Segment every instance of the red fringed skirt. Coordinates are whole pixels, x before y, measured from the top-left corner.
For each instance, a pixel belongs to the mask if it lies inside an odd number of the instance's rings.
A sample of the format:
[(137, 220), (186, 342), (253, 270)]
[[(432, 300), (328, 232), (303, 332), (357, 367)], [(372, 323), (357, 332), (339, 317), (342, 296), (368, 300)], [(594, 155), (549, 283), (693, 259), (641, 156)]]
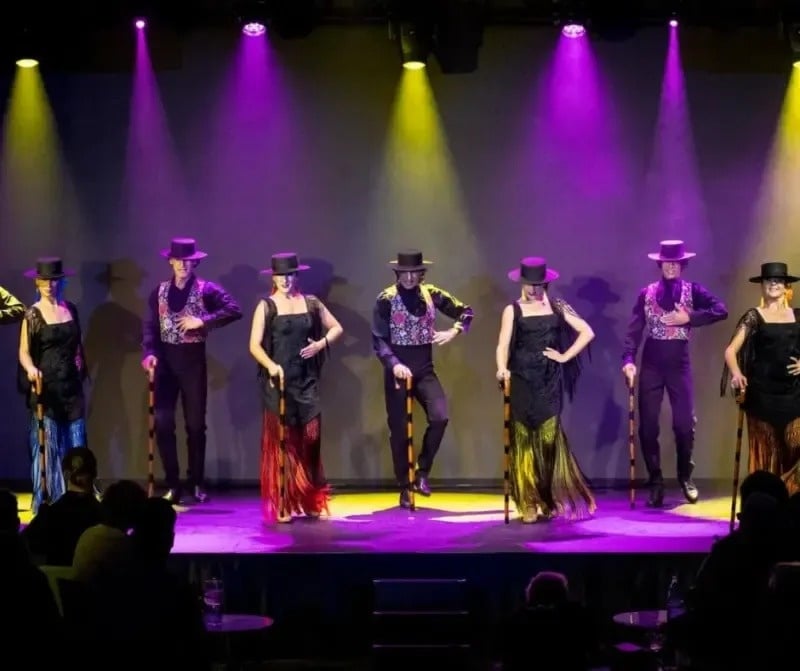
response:
[[(303, 514), (315, 516), (329, 509), (330, 489), (326, 483), (320, 453), (320, 416), (301, 426), (286, 425), (286, 499), (284, 503), (284, 515)], [(265, 520), (269, 522), (277, 522), (279, 514), (280, 479), (279, 454), (279, 419), (277, 415), (264, 411), (261, 445), (261, 466), (260, 479), (262, 500)]]

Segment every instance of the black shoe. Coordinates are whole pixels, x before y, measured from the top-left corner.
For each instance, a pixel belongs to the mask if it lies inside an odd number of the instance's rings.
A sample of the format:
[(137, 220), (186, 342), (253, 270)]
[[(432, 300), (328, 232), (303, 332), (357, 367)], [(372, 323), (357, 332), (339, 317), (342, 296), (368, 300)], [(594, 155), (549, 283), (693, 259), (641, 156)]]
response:
[(181, 501), (181, 493), (179, 489), (175, 488), (170, 488), (163, 497), (167, 501), (174, 505), (180, 505)]
[(699, 498), (699, 490), (690, 478), (684, 480), (680, 480), (680, 485), (683, 492), (684, 496), (688, 502), (693, 504), (697, 502)]
[(663, 507), (664, 495), (665, 491), (663, 482), (659, 481), (655, 481), (650, 484), (650, 494), (647, 503), (647, 507), (658, 508)]
[(208, 502), (209, 498), (207, 493), (199, 485), (194, 487), (193, 497), (195, 502), (201, 504)]
[(409, 489), (403, 489), (400, 494), (399, 501), (399, 506), (404, 509), (412, 509), (411, 497), (411, 493)]
[(419, 472), (418, 471), (415, 478), (414, 487), (415, 491), (419, 492), (422, 496), (429, 497), (431, 494), (431, 490), (428, 481), (427, 475), (424, 475)]

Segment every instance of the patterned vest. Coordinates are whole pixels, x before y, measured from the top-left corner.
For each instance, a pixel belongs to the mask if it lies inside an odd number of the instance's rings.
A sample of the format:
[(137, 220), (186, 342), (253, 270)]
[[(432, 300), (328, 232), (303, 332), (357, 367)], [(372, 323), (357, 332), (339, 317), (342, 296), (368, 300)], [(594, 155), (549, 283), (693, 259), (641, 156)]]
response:
[(206, 314), (203, 302), (203, 295), (204, 281), (199, 278), (195, 278), (187, 298), (186, 304), (181, 312), (174, 312), (169, 308), (168, 299), (168, 291), (173, 281), (162, 282), (159, 286), (158, 295), (158, 306), (161, 342), (169, 344), (183, 344), (204, 342), (207, 336), (204, 328), (181, 333), (177, 320), (182, 316), (193, 316), (201, 318)]
[(411, 314), (406, 308), (396, 288), (394, 287), (390, 302), (391, 307), (390, 316), (390, 341), (392, 345), (407, 346), (430, 345), (433, 339), (435, 322), (435, 308), (430, 294), (424, 286), (420, 285), (419, 289), (426, 306), (425, 313), (419, 317)]
[[(648, 333), (648, 337), (655, 340), (689, 340), (690, 329), (688, 325), (678, 326), (669, 326), (662, 323), (661, 319), (667, 312), (657, 303), (657, 292), (660, 282), (656, 282), (648, 285), (645, 293), (644, 310)], [(681, 290), (679, 299), (676, 303), (676, 309), (679, 305), (689, 312), (693, 309), (692, 289), (691, 283), (681, 280)]]

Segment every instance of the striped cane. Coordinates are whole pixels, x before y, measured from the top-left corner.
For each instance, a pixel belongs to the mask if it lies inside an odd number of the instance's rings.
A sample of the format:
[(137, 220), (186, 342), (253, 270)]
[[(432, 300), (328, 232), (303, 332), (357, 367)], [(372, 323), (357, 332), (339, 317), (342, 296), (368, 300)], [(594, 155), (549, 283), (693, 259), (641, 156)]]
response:
[(510, 379), (505, 379), (503, 383), (503, 432), (504, 454), (504, 522), (507, 526), (510, 522), (510, 476), (509, 472), (510, 466), (511, 419), (510, 388)]
[(635, 403), (634, 384), (633, 379), (630, 379), (628, 385), (629, 396), (628, 413), (628, 424), (629, 470), (629, 484), (630, 508), (634, 509), (636, 504), (635, 483), (635, 415), (634, 407)]
[(415, 510), (414, 473), (414, 458), (413, 435), (413, 408), (412, 385), (412, 380), (410, 377), (405, 379), (406, 397), (406, 417), (407, 439), (408, 475), (409, 499), (411, 512)]
[(41, 377), (37, 377), (35, 382), (34, 389), (36, 400), (36, 412), (38, 435), (38, 454), (42, 503), (48, 502), (49, 498), (47, 483), (47, 475), (48, 463), (47, 452), (45, 443), (46, 437), (44, 418), (43, 388)]
[(154, 474), (155, 433), (155, 367), (148, 368), (148, 469), (148, 484), (147, 489), (149, 497), (153, 498), (155, 485)]
[(286, 504), (287, 494), (287, 474), (286, 435), (286, 410), (285, 383), (283, 377), (279, 377), (279, 450), (278, 454), (279, 468), (279, 513), (278, 517), (279, 521), (285, 521), (288, 516)]
[(744, 418), (745, 412), (742, 406), (744, 399), (744, 390), (737, 390), (735, 398), (738, 405), (738, 409), (736, 441), (734, 464), (733, 485), (731, 508), (729, 524), (729, 531), (733, 533), (735, 526), (735, 521), (739, 480)]

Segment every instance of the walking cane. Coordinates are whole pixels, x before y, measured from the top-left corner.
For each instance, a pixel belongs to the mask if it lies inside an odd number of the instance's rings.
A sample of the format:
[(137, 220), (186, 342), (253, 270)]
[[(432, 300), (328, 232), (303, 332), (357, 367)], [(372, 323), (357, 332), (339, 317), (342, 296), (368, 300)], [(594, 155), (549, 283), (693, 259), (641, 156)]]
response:
[(287, 467), (286, 444), (286, 410), (285, 385), (283, 377), (279, 377), (279, 452), (278, 456), (279, 464), (279, 520), (285, 519), (287, 515), (286, 504), (286, 498), (287, 478), (286, 471)]
[(408, 482), (410, 502), (410, 510), (415, 512), (415, 495), (413, 486), (414, 482), (414, 458), (413, 435), (413, 409), (412, 382), (412, 378), (406, 378), (405, 382), (406, 394), (406, 417), (407, 439), (408, 473)]
[(510, 460), (511, 423), (510, 386), (510, 379), (503, 380), (503, 432), (504, 454), (504, 522), (507, 526), (510, 522), (509, 510), (510, 506), (510, 478), (509, 474)]
[(628, 429), (629, 465), (629, 484), (630, 508), (634, 509), (636, 504), (635, 483), (635, 413), (634, 406), (635, 402), (634, 387), (634, 379), (628, 381), (629, 400), (628, 407)]
[(733, 486), (731, 509), (729, 527), (729, 531), (733, 533), (735, 526), (735, 521), (739, 480), (744, 417), (745, 413), (742, 405), (744, 400), (744, 394), (743, 390), (737, 390), (735, 397), (738, 407), (736, 442), (734, 465)]
[(155, 368), (151, 366), (148, 370), (148, 485), (147, 489), (149, 498), (154, 497), (154, 463), (155, 441), (155, 384), (154, 380), (155, 374)]
[(36, 412), (38, 435), (38, 455), (40, 475), (40, 484), (42, 496), (42, 503), (47, 502), (49, 498), (47, 484), (47, 472), (48, 464), (47, 453), (45, 445), (46, 436), (44, 418), (44, 411), (42, 381), (41, 377), (37, 377), (34, 385), (34, 389), (36, 397)]

